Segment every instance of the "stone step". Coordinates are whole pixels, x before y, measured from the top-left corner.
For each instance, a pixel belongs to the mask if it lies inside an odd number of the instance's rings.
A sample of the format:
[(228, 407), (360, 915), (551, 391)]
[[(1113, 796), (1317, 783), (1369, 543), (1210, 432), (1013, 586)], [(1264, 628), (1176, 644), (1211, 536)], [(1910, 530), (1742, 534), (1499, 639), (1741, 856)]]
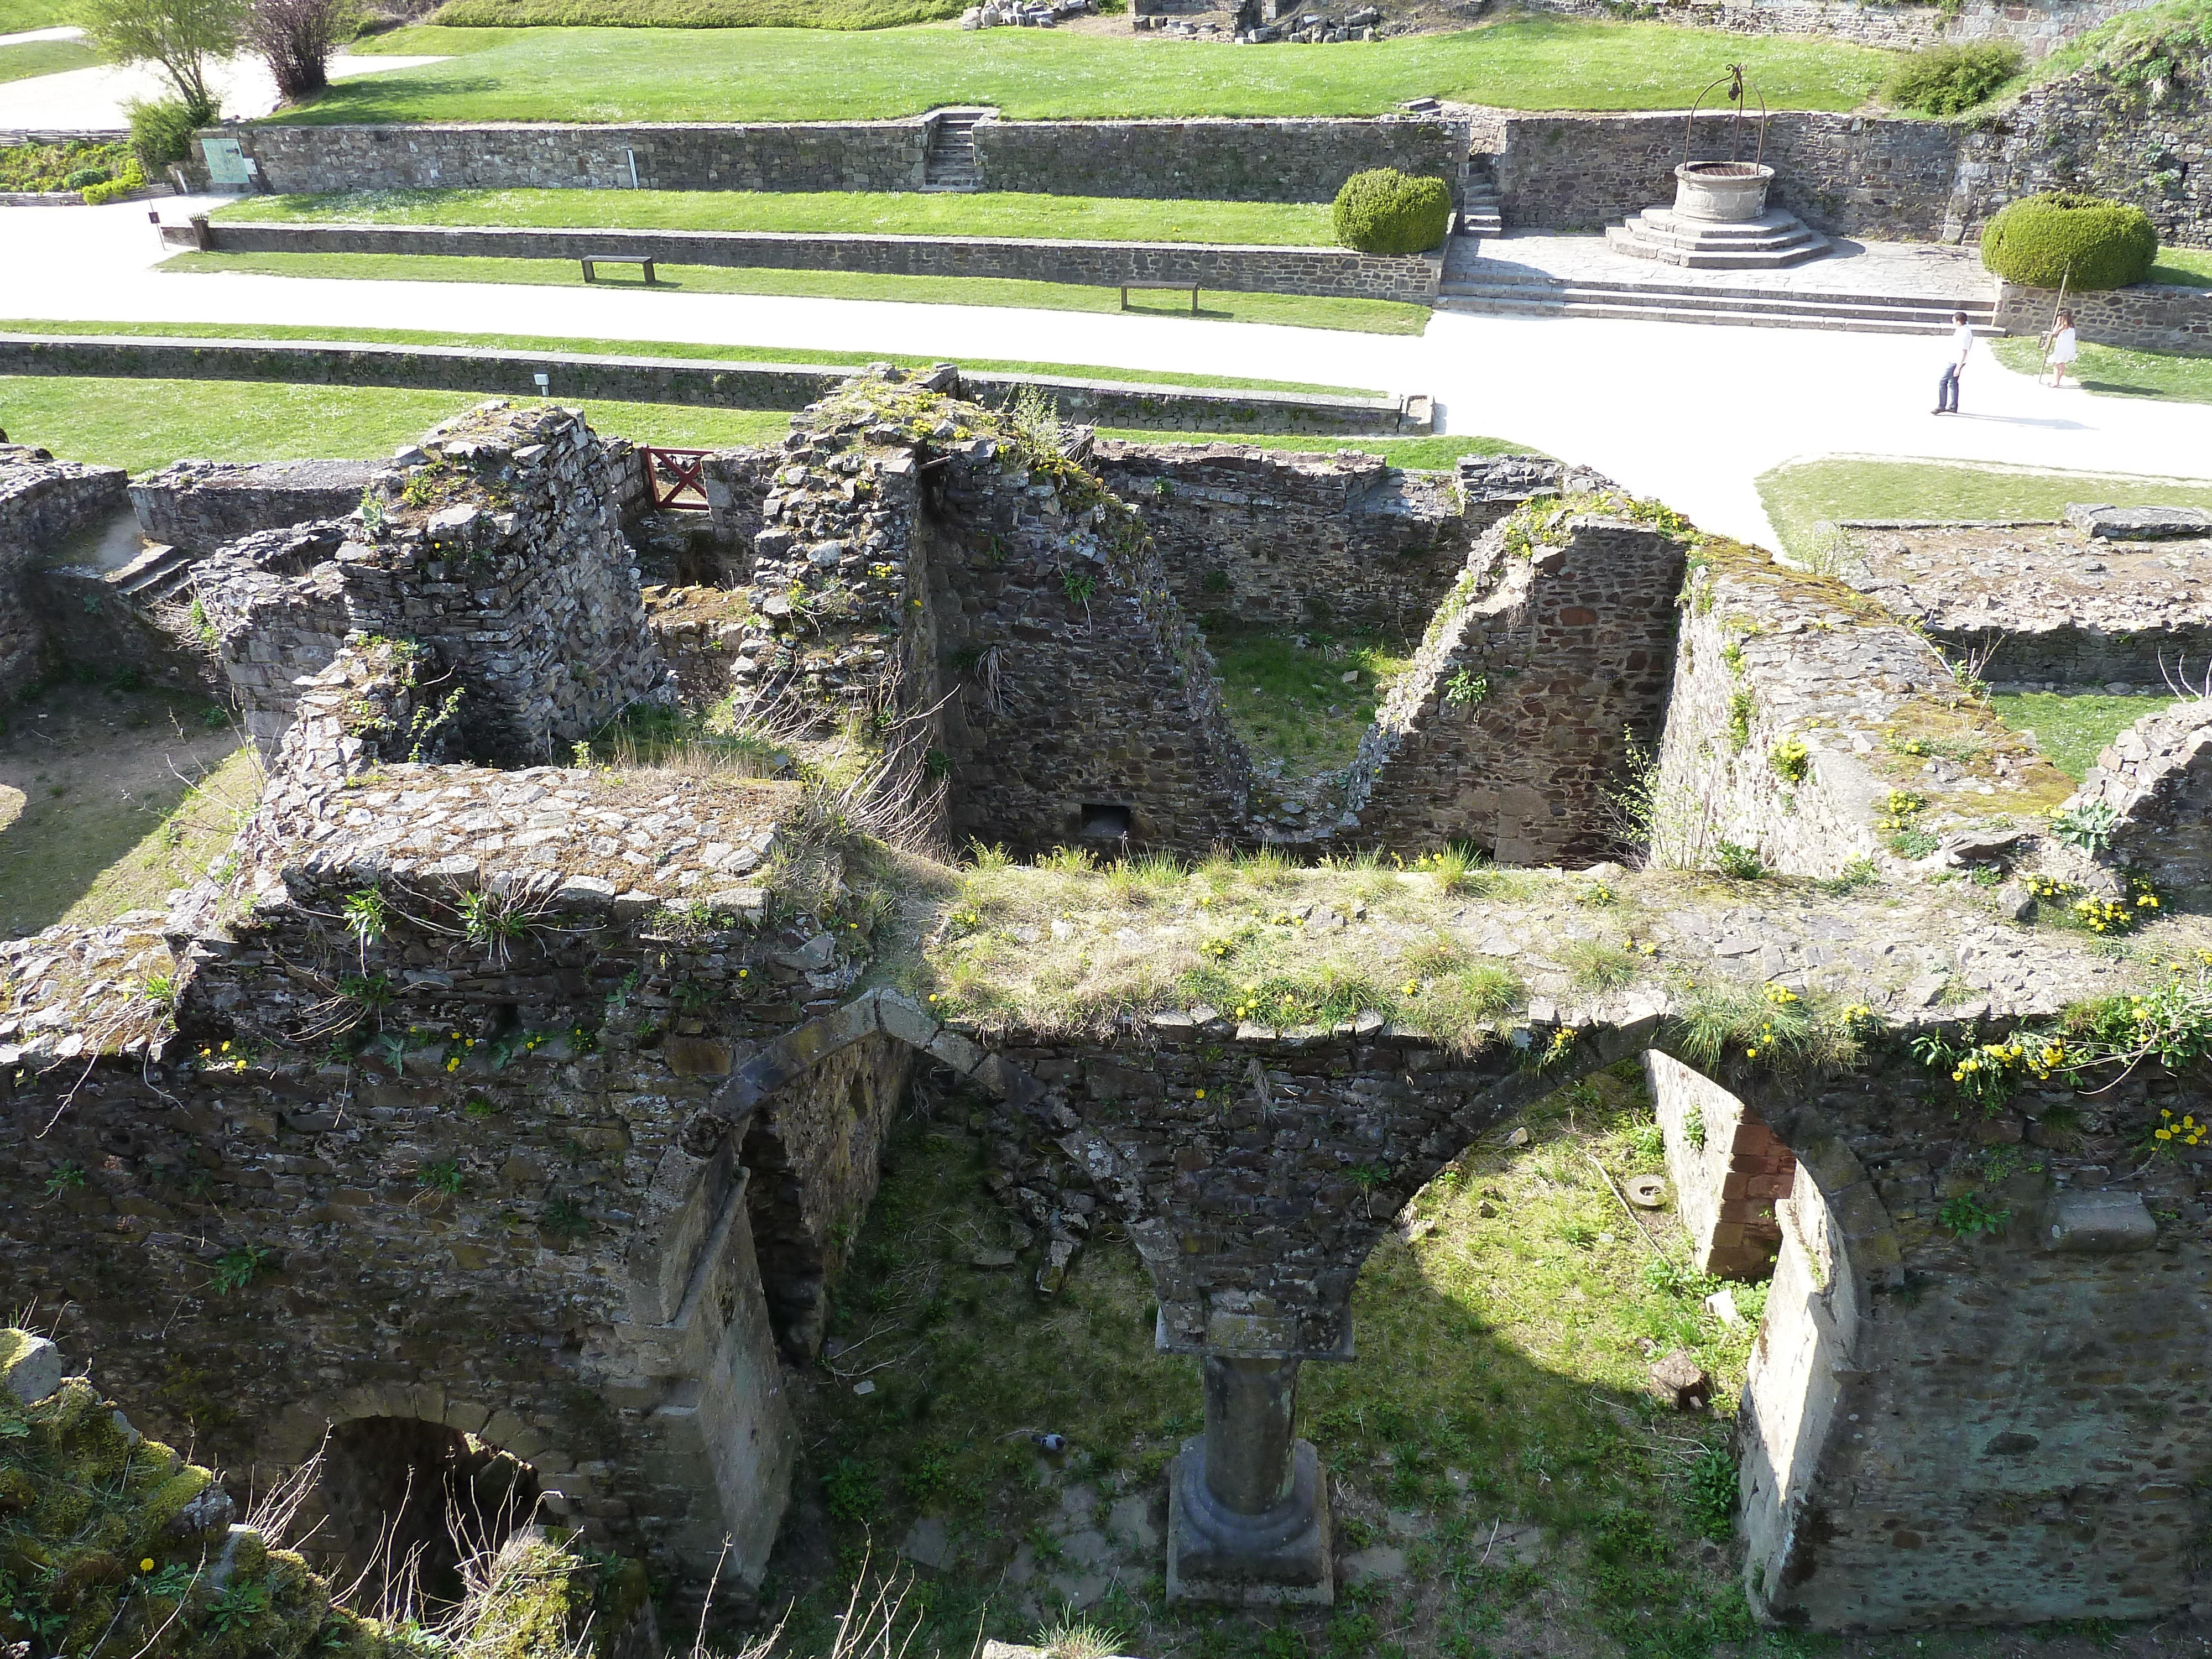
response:
[[(1620, 319), (1746, 326), (1810, 328), (1896, 335), (1939, 336), (1951, 331), (1950, 307), (1923, 313), (1906, 307), (1866, 306), (1855, 310), (1841, 307), (1741, 302), (1722, 306), (1677, 302), (1658, 294), (1638, 295), (1608, 293), (1570, 299), (1571, 290), (1547, 290), (1527, 286), (1476, 289), (1466, 284), (1446, 284), (1442, 287), (1435, 308), (1476, 314)], [(1985, 320), (1971, 322), (1977, 335), (1991, 337), (2001, 332)]]
[(1827, 240), (1801, 224), (1747, 234), (1716, 235), (1678, 225), (1632, 221), (1626, 225), (1608, 228), (1608, 240), (1632, 240), (1639, 244), (1672, 246), (1688, 251), (1708, 251), (1718, 253), (1753, 252), (1785, 249), (1810, 243), (1825, 248)]
[(175, 597), (188, 582), (195, 559), (189, 551), (167, 544), (155, 544), (121, 568), (115, 581), (118, 592), (135, 605), (148, 609)]
[(1470, 204), (1461, 210), (1457, 232), (1459, 235), (1474, 238), (1501, 236), (1503, 233), (1502, 218), (1494, 206), (1487, 209)]

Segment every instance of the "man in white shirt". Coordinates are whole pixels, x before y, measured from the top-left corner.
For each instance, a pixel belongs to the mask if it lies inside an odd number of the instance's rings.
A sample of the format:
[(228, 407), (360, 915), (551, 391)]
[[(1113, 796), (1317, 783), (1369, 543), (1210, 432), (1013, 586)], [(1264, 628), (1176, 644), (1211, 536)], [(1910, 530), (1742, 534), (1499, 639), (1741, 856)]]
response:
[(1938, 403), (1933, 413), (1957, 413), (1960, 377), (1974, 343), (1974, 335), (1963, 310), (1954, 313), (1954, 331), (1939, 384)]

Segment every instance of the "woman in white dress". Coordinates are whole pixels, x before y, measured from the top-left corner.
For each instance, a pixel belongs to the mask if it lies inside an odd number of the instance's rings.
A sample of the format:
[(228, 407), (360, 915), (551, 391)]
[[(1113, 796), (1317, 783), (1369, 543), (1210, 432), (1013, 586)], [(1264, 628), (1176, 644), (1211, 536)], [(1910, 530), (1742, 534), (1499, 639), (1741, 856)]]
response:
[(2046, 342), (2046, 360), (2051, 368), (2053, 377), (2051, 383), (2054, 387), (2063, 386), (2066, 372), (2078, 358), (2078, 337), (2070, 311), (2062, 310), (2057, 313), (2053, 329)]

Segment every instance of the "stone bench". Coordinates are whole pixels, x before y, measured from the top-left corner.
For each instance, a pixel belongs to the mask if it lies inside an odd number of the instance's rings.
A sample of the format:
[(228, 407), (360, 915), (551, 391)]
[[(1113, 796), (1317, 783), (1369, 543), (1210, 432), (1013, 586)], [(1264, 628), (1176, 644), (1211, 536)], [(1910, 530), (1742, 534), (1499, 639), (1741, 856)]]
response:
[(597, 253), (580, 257), (583, 278), (586, 283), (595, 282), (595, 267), (601, 264), (630, 264), (641, 265), (644, 281), (648, 286), (655, 283), (655, 259), (651, 257)]

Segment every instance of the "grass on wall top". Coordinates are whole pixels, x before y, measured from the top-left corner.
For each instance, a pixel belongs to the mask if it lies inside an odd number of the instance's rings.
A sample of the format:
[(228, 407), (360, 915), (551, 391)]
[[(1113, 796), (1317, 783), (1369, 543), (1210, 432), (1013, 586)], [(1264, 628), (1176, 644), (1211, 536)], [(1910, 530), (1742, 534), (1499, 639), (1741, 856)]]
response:
[(450, 0), (432, 15), (438, 24), (457, 27), (591, 27), (705, 28), (768, 27), (846, 31), (884, 28), (957, 16), (964, 8), (964, 0)]
[(1287, 47), (1231, 50), (1123, 37), (1006, 29), (975, 33), (940, 27), (853, 33), (811, 29), (744, 30), (404, 28), (361, 45), (368, 52), (443, 55), (448, 60), (337, 83), (313, 104), (275, 118), (287, 123), (469, 121), (741, 121), (894, 118), (955, 103), (997, 106), (1006, 118), (1386, 114), (1406, 99), (1431, 94), (1523, 110), (1686, 108), (1723, 58), (1744, 62), (1774, 107), (1844, 111), (1863, 105), (1886, 76), (1895, 55), (1831, 40), (1728, 35), (1687, 27), (1530, 15), (1476, 29), (1307, 51)]

